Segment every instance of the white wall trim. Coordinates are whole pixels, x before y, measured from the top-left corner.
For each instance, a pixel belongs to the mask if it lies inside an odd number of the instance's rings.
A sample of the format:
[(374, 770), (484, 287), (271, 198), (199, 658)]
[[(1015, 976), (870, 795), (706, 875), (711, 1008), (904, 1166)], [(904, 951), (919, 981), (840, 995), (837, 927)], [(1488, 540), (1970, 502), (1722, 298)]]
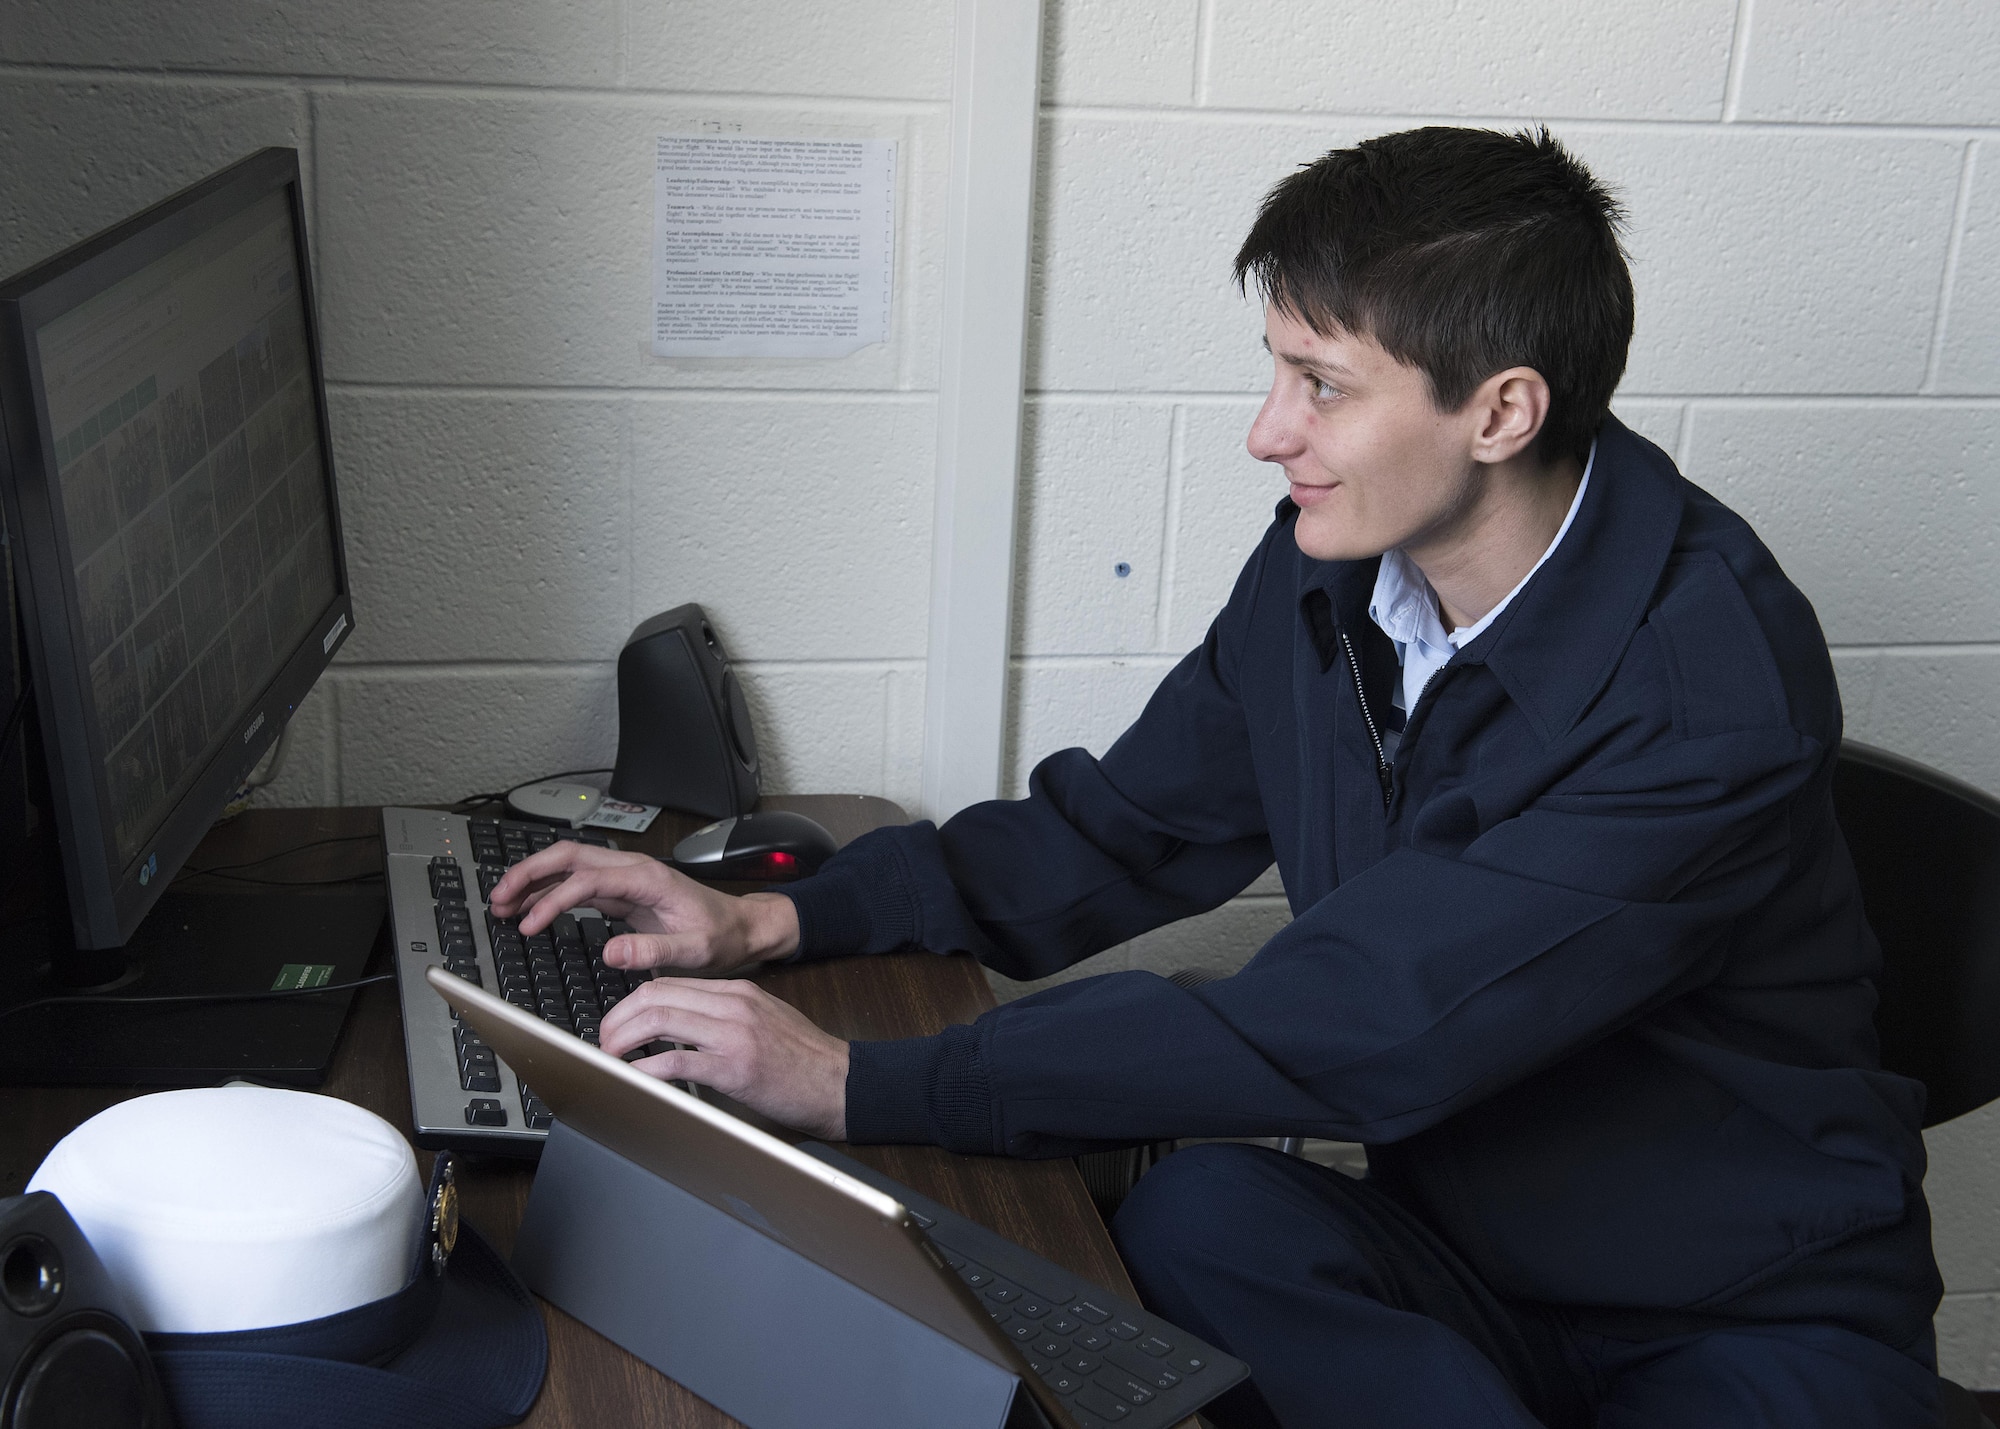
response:
[(1040, 0), (958, 0), (956, 20), (951, 173), (947, 233), (921, 813), (940, 819), (999, 792), (1005, 725), (1039, 88), (1042, 13)]

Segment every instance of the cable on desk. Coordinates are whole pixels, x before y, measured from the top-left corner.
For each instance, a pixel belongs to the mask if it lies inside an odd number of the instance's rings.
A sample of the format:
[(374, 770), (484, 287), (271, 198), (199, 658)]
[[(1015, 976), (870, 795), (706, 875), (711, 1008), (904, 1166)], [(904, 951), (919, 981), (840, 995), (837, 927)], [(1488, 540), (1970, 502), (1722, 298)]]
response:
[(223, 871), (199, 870), (186, 870), (181, 878), (211, 877), (226, 881), (264, 887), (323, 887), (379, 881), (385, 877), (379, 869), (349, 875), (301, 879), (261, 878)]
[(42, 1007), (58, 1005), (129, 1006), (175, 1004), (209, 1004), (281, 999), (352, 991), (371, 985), (395, 980), (395, 973), (383, 973), (341, 983), (330, 983), (321, 986), (239, 992), (132, 996), (60, 995), (40, 998), (0, 1011), (0, 1020)]
[(258, 858), (241, 862), (200, 867), (187, 866), (183, 868), (177, 878), (207, 875), (219, 875), (239, 870), (252, 868), (315, 848), (335, 844), (372, 840), (379, 841), (382, 836), (378, 830), (365, 833), (325, 837), (280, 850)]

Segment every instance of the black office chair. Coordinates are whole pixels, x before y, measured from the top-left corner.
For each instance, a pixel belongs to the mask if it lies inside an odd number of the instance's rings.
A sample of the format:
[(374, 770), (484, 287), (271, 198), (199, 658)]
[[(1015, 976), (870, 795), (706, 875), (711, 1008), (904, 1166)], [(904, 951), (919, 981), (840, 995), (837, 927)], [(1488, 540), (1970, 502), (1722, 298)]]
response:
[[(1866, 913), (1884, 949), (1876, 1018), (1884, 1067), (1923, 1082), (1927, 1090), (1926, 1128), (1957, 1117), (2000, 1097), (2000, 800), (1902, 757), (1850, 741), (1844, 744), (1836, 767), (1833, 801), (1858, 874)], [(1945, 1379), (1946, 1429), (1994, 1429), (1969, 1392)]]

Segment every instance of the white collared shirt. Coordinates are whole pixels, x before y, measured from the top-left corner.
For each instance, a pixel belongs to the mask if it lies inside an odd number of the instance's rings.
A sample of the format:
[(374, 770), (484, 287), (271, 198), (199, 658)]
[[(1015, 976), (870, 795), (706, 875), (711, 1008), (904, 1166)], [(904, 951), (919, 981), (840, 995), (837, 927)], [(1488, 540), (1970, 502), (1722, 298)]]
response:
[(1448, 632), (1443, 627), (1436, 595), (1420, 568), (1398, 547), (1384, 553), (1369, 606), (1369, 617), (1393, 640), (1403, 675), (1395, 695), (1396, 708), (1406, 713), (1415, 709), (1418, 698), (1428, 681), (1458, 650), (1482, 634), (1519, 593), (1561, 543), (1580, 508), (1594, 464), (1594, 441), (1579, 485), (1558, 532), (1528, 574), (1477, 622)]

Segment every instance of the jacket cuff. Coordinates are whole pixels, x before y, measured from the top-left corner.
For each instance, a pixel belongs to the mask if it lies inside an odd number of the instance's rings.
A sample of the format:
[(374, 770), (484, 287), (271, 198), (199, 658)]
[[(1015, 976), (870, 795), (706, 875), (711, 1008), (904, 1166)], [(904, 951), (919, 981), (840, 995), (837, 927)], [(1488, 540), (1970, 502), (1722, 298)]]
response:
[(998, 1154), (991, 1082), (979, 1052), (980, 1035), (974, 1025), (956, 1025), (933, 1037), (849, 1043), (850, 1059), (846, 1087), (846, 1140), (852, 1144), (935, 1144), (954, 1151), (973, 1154)]
[(917, 939), (916, 903), (904, 862), (886, 828), (854, 841), (812, 877), (776, 890), (793, 901), (799, 921), (800, 943), (792, 961), (806, 961), (839, 955), (880, 953), (911, 946)]

